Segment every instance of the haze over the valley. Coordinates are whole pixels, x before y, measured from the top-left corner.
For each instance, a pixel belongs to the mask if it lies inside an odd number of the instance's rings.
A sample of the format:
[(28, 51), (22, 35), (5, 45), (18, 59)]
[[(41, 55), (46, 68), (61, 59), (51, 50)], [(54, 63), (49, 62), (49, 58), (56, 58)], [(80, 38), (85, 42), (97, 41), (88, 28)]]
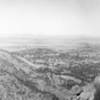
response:
[(66, 43), (65, 41), (76, 39), (78, 38), (79, 40), (83, 39), (91, 38), (91, 37), (96, 39), (97, 37), (99, 40), (100, 34), (100, 27), (99, 29), (100, 23), (100, 1), (98, 0), (12, 0), (2, 0), (4, 1), (0, 1), (0, 46), (16, 44), (22, 45), (20, 44), (30, 44), (31, 42), (35, 44), (47, 43), (49, 41), (50, 44), (55, 44), (55, 43), (59, 44), (60, 42), (64, 43), (62, 42)]

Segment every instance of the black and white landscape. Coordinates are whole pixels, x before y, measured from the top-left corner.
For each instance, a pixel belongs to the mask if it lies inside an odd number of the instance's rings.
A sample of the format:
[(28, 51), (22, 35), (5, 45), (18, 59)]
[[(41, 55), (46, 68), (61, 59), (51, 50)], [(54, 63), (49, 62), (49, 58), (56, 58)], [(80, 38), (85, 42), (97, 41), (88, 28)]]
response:
[(100, 100), (100, 0), (0, 0), (0, 100)]

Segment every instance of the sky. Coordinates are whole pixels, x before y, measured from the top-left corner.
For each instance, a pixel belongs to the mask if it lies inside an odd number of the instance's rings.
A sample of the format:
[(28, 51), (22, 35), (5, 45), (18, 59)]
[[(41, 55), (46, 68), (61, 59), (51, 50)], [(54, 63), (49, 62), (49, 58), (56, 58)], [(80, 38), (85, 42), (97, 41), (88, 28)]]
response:
[(15, 40), (15, 38), (28, 38), (32, 37), (32, 36), (36, 38), (53, 37), (59, 38), (62, 37), (66, 38), (83, 37), (100, 37), (100, 0), (0, 0), (0, 42), (5, 42), (5, 40), (9, 38), (9, 41)]

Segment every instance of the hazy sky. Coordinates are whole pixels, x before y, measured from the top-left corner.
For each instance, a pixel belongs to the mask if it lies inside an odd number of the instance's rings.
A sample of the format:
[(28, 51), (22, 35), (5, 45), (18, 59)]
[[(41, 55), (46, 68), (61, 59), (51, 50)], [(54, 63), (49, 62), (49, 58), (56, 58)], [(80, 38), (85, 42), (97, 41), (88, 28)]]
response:
[(100, 0), (0, 0), (0, 36), (2, 37), (19, 36), (25, 34), (28, 36), (28, 34), (33, 34), (34, 37), (49, 36), (54, 36), (58, 35), (59, 37), (62, 36), (70, 37), (81, 36), (93, 36), (98, 37), (100, 33)]

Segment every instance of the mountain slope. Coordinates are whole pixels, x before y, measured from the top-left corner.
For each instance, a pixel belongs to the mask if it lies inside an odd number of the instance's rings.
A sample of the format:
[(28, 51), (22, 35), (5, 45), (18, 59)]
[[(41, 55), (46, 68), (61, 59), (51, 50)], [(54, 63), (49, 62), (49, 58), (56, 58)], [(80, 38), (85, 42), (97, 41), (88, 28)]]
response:
[[(65, 52), (60, 52), (48, 49), (43, 48), (41, 49), (25, 49), (25, 52), (21, 51), (15, 52), (9, 52), (4, 50), (0, 50), (0, 90), (1, 88), (0, 96), (1, 100), (16, 100), (14, 99), (21, 100), (65, 100), (69, 99), (73, 100), (74, 99), (78, 100), (78, 98), (83, 98), (83, 95), (89, 94), (85, 97), (87, 98), (91, 96), (88, 96), (94, 93), (89, 91), (95, 90), (91, 84), (96, 75), (100, 73), (100, 69), (99, 65), (100, 65), (99, 57), (99, 50), (93, 50), (93, 48), (88, 46), (84, 46), (76, 49), (73, 49)], [(86, 84), (90, 84), (90, 86), (88, 85)]]

